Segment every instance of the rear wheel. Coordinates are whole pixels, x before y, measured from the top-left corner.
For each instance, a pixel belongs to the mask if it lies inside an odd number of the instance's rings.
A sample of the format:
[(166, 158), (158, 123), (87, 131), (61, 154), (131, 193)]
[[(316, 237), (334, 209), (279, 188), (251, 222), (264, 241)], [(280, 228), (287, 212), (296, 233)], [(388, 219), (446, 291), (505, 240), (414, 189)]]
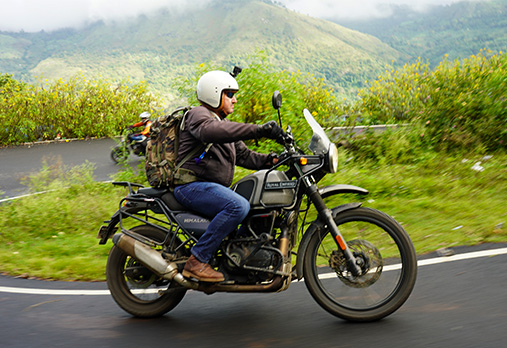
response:
[[(148, 318), (161, 316), (173, 309), (180, 303), (186, 292), (186, 288), (181, 287), (179, 284), (162, 279), (156, 275), (134, 258), (129, 256), (118, 247), (113, 246), (108, 257), (106, 271), (107, 283), (112, 296), (116, 303), (127, 312), (138, 317)], [(131, 229), (137, 233), (160, 242), (164, 240), (165, 234), (161, 231), (153, 227), (145, 225), (141, 225)]]
[(362, 322), (378, 320), (396, 311), (408, 298), (415, 284), (417, 271), (417, 263), (415, 251), (409, 236), (395, 220), (380, 211), (367, 208), (359, 208), (340, 213), (335, 217), (335, 221), (362, 271), (360, 276), (353, 276), (347, 269), (345, 260), (329, 230), (324, 227), (314, 233), (305, 252), (303, 269), (306, 286), (316, 301), (331, 314), (350, 321)]

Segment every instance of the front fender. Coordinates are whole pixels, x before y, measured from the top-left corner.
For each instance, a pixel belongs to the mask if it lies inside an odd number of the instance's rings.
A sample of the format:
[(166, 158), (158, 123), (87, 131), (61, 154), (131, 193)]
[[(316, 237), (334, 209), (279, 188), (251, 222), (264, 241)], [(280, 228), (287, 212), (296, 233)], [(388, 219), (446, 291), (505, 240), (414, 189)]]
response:
[[(304, 255), (306, 254), (306, 250), (312, 237), (315, 233), (319, 233), (324, 226), (325, 226), (324, 222), (318, 218), (312, 222), (305, 232), (299, 244), (297, 255), (296, 264), (296, 271), (297, 279), (300, 280), (303, 278), (303, 267)], [(331, 209), (333, 217), (344, 211), (355, 209), (361, 206), (363, 203), (358, 202), (356, 203), (349, 203), (341, 205)], [(343, 186), (341, 185), (332, 185), (335, 186)], [(342, 185), (345, 186), (350, 186), (348, 185)]]
[(365, 195), (369, 193), (369, 191), (360, 187), (354, 186), (352, 185), (339, 184), (335, 185), (325, 186), (318, 189), (319, 194), (324, 198), (337, 194), (352, 193)]

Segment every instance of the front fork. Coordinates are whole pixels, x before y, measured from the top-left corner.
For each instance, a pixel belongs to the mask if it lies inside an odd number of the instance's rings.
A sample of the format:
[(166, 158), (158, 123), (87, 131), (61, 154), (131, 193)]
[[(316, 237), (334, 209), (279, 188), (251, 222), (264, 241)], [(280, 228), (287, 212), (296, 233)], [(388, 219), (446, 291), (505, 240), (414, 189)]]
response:
[(312, 183), (307, 176), (304, 180), (308, 196), (316, 208), (322, 221), (327, 225), (338, 247), (343, 254), (344, 258), (345, 258), (348, 270), (356, 277), (360, 275), (362, 271), (353, 254), (348, 247), (335, 222), (331, 210), (326, 205), (323, 199), (319, 193), (316, 184)]

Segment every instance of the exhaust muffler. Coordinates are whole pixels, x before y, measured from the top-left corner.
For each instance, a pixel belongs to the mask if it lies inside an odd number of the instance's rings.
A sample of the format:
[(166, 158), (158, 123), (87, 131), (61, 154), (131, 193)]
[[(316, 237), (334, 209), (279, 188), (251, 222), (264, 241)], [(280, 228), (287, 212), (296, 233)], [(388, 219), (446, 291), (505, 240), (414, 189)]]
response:
[(166, 259), (164, 259), (160, 253), (146, 245), (123, 233), (119, 233), (114, 235), (112, 239), (113, 243), (130, 256), (133, 257), (153, 272), (162, 278), (168, 280), (174, 280), (179, 284), (187, 288), (194, 289), (198, 289), (198, 284), (185, 279), (182, 274), (178, 272), (177, 265), (173, 262), (169, 263)]

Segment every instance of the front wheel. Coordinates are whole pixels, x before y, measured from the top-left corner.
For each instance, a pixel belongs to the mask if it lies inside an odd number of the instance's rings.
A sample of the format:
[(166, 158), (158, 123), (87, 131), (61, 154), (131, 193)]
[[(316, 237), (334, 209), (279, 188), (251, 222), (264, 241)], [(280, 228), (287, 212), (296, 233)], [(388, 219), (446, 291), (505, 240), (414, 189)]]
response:
[(323, 227), (315, 232), (309, 243), (304, 256), (303, 271), (306, 286), (313, 297), (326, 311), (347, 321), (362, 322), (379, 320), (393, 313), (407, 300), (415, 284), (417, 271), (417, 262), (414, 247), (407, 233), (394, 219), (377, 210), (362, 207), (340, 213), (335, 217), (335, 221), (362, 271), (359, 276), (353, 276), (347, 269), (345, 260), (338, 248), (333, 237), (327, 228)]
[[(179, 304), (186, 293), (186, 289), (173, 282), (162, 279), (156, 275), (134, 258), (128, 255), (118, 247), (113, 246), (111, 250), (107, 261), (106, 274), (107, 284), (113, 298), (118, 305), (127, 312), (137, 317), (148, 318), (157, 317), (163, 315), (171, 310)], [(132, 231), (160, 242), (164, 240), (165, 234), (160, 230), (147, 225), (141, 225), (132, 228)]]
[(111, 154), (110, 155), (113, 162), (118, 163), (122, 162), (127, 160), (129, 156), (129, 151), (127, 147), (122, 143), (122, 144), (116, 146), (111, 150)]

